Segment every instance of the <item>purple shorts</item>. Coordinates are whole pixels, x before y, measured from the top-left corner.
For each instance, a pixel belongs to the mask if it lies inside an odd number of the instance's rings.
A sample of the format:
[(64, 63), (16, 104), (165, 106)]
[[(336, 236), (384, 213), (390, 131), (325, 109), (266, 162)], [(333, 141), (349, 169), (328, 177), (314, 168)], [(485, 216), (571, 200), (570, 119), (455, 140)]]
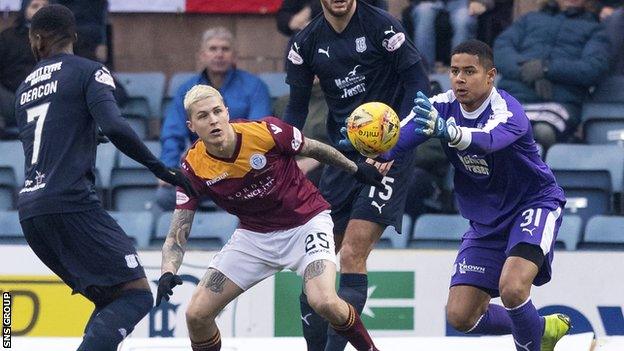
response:
[(463, 238), (454, 266), (454, 270), (451, 280), (451, 286), (460, 285), (471, 285), (482, 289), (493, 297), (499, 297), (498, 287), (502, 269), (511, 249), (519, 243), (526, 243), (539, 246), (544, 254), (545, 260), (532, 284), (539, 286), (551, 280), (551, 266), (554, 255), (554, 246), (562, 219), (561, 203), (555, 202), (551, 203), (541, 203), (536, 206), (527, 208), (519, 212), (504, 233), (500, 233), (480, 238)]

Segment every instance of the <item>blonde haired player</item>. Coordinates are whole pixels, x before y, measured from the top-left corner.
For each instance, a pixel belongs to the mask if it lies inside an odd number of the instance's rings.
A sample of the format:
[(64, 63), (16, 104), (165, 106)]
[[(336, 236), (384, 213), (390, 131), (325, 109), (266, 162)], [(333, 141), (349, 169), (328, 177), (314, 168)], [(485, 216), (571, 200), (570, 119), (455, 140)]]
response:
[(296, 165), (294, 155), (307, 156), (343, 169), (362, 183), (380, 185), (381, 176), (373, 166), (365, 163), (356, 164), (331, 147), (312, 139), (305, 139), (299, 130), (273, 117), (267, 117), (257, 121), (239, 120), (229, 121), (228, 111), (218, 90), (206, 85), (196, 85), (185, 95), (184, 104), (188, 118), (187, 127), (200, 138), (189, 150), (182, 161), (182, 168), (200, 195), (195, 197), (178, 187), (177, 203), (169, 233), (162, 249), (162, 275), (159, 281), (157, 303), (172, 294), (172, 289), (182, 281), (176, 274), (181, 264), (196, 208), (201, 197), (209, 197), (222, 208), (240, 218), (240, 225), (229, 241), (213, 259), (194, 293), (186, 314), (190, 339), (194, 351), (215, 351), (221, 348), (220, 334), (214, 319), (227, 304), (253, 285), (286, 268), (293, 270), (303, 276), (305, 289), (312, 307), (358, 350), (377, 350), (354, 308), (338, 296), (335, 289), (336, 271), (332, 221), (329, 212), (329, 205)]

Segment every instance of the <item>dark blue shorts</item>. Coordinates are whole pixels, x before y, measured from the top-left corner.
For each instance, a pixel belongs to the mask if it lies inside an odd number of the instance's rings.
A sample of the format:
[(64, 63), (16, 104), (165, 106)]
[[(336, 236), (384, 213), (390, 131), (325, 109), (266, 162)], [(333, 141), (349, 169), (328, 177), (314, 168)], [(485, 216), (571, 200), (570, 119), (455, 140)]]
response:
[(482, 289), (493, 297), (499, 297), (499, 282), (502, 269), (509, 255), (512, 248), (521, 243), (539, 246), (545, 258), (533, 283), (536, 287), (551, 281), (552, 272), (551, 268), (554, 255), (554, 247), (560, 225), (562, 221), (562, 204), (554, 201), (535, 205), (525, 209), (516, 215), (514, 220), (505, 233), (479, 238), (464, 238), (462, 242), (454, 264), (453, 274), (451, 280), (451, 286), (460, 285), (471, 285)]
[(132, 241), (123, 231), (112, 217), (101, 208), (79, 212), (42, 215), (22, 220), (21, 224), (25, 237), (30, 247), (43, 263), (61, 278), (76, 293), (85, 294), (87, 287), (92, 286), (109, 287), (133, 280), (146, 277)]
[[(409, 152), (402, 158), (395, 160), (390, 170), (383, 180), (385, 188), (379, 189), (357, 182), (353, 176), (335, 167), (325, 166), (320, 182), (319, 188), (323, 196), (330, 204), (332, 208), (331, 213), (334, 224), (334, 234), (339, 235), (344, 235), (349, 219), (361, 219), (387, 226), (394, 226), (397, 231), (401, 232), (402, 220), (413, 168), (415, 159), (415, 152)], [(364, 161), (365, 159), (357, 154), (344, 154), (353, 161)]]

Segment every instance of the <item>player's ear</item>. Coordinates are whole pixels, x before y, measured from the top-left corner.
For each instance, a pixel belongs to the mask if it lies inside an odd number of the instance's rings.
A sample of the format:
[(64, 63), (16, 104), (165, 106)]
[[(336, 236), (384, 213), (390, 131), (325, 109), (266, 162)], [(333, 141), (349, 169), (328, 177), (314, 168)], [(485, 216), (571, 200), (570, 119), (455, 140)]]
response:
[(493, 85), (497, 74), (497, 69), (494, 67), (492, 67), (489, 71), (488, 69), (487, 76), (488, 82)]
[(186, 124), (187, 128), (193, 132), (195, 133), (195, 131), (191, 121), (190, 120), (190, 116), (188, 120), (187, 118)]

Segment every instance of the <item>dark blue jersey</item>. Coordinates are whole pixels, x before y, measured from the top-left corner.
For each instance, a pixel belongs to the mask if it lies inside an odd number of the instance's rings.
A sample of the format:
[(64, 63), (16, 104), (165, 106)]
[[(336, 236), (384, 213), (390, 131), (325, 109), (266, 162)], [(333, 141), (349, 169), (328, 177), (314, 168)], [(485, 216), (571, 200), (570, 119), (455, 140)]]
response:
[[(402, 25), (390, 14), (359, 0), (355, 13), (347, 26), (340, 34), (336, 32), (322, 14), (314, 18), (311, 23), (293, 38), (287, 60), (287, 83), (293, 87), (311, 87), (315, 74), (319, 78), (329, 109), (327, 126), (330, 139), (335, 142), (343, 138), (338, 133), (349, 114), (362, 103), (373, 101), (380, 101), (392, 106), (399, 114), (405, 88), (401, 84), (401, 73), (420, 61), (420, 57), (413, 43), (407, 39)], [(293, 123), (287, 114), (286, 121)]]
[(19, 195), (18, 206), (21, 219), (43, 214), (80, 211), (97, 207), (99, 203), (94, 187), (94, 172), (96, 149), (96, 124), (91, 111), (99, 105), (115, 102), (113, 95), (114, 83), (110, 73), (102, 64), (72, 55), (62, 54), (40, 61), (16, 92), (16, 114), (25, 156), (25, 184)]

